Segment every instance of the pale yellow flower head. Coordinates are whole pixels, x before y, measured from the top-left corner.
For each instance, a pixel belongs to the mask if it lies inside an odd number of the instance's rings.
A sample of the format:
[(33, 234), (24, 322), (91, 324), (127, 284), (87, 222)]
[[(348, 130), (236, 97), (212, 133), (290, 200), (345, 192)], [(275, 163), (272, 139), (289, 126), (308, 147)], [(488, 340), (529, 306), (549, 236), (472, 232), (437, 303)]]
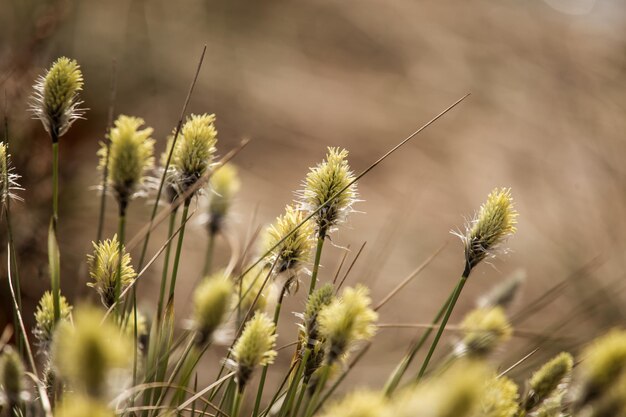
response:
[[(41, 350), (45, 352), (52, 340), (55, 327), (53, 297), (51, 291), (46, 291), (43, 295), (39, 302), (35, 312), (35, 320), (36, 324), (33, 333), (37, 340)], [(69, 319), (72, 309), (65, 296), (60, 296), (60, 321), (66, 321)]]
[(478, 415), (482, 417), (512, 417), (516, 416), (519, 410), (518, 401), (519, 395), (517, 385), (507, 377), (503, 376), (499, 378), (494, 377), (487, 379), (485, 392), (481, 399), (479, 408), (480, 412)]
[(465, 274), (469, 275), (470, 270), (487, 257), (493, 256), (496, 249), (510, 236), (515, 233), (518, 213), (514, 208), (510, 189), (506, 188), (494, 189), (489, 195), (486, 202), (482, 205), (478, 213), (471, 222), (467, 225), (465, 234), (458, 234), (465, 246), (466, 267)]
[(236, 166), (228, 163), (215, 170), (209, 181), (209, 186), (211, 191), (208, 212), (209, 217), (208, 228), (211, 233), (218, 233), (223, 227), (224, 221), (232, 204), (234, 197), (240, 189), (241, 183), (238, 176)]
[(371, 301), (368, 288), (358, 284), (355, 288), (346, 288), (341, 297), (335, 299), (327, 306), (321, 309), (318, 316), (319, 334), (327, 341), (328, 349), (326, 360), (328, 364), (332, 364), (349, 350), (354, 343), (371, 339), (376, 331), (375, 323), (378, 317), (377, 313), (370, 308)]
[(52, 66), (44, 75), (39, 77), (34, 87), (31, 104), (31, 110), (36, 118), (41, 121), (45, 129), (55, 142), (66, 133), (74, 121), (82, 117), (84, 110), (79, 108), (81, 102), (78, 95), (83, 86), (83, 78), (80, 67), (76, 61), (62, 56), (54, 62)]
[(113, 322), (111, 318), (104, 320), (104, 313), (98, 309), (88, 306), (82, 306), (77, 308), (73, 315), (75, 323), (61, 322), (57, 327), (52, 346), (52, 355), (53, 363), (61, 376), (68, 382), (74, 391), (81, 391), (93, 397), (102, 398), (106, 393), (107, 382), (113, 373), (128, 369), (132, 361), (133, 343), (127, 332), (121, 331)]
[(213, 333), (223, 322), (232, 304), (233, 286), (229, 277), (222, 270), (204, 279), (196, 288), (193, 295), (193, 320), (197, 334), (196, 343), (201, 345), (208, 341)]
[(388, 413), (383, 417), (474, 417), (480, 408), (481, 400), (485, 395), (487, 385), (479, 382), (488, 379), (488, 373), (483, 364), (474, 362), (460, 361), (454, 365), (443, 374), (432, 379), (428, 379), (415, 386), (397, 394), (390, 403)]
[[(149, 127), (141, 129), (144, 124), (144, 120), (136, 117), (121, 115), (116, 120), (109, 134), (110, 143), (109, 156), (109, 176), (108, 181), (113, 189), (120, 204), (126, 204), (144, 184), (148, 172), (153, 168), (154, 160), (153, 154), (154, 150), (154, 141), (151, 137), (153, 129)], [(102, 143), (98, 154), (100, 158), (100, 169), (103, 169), (107, 162), (107, 153), (106, 144)]]
[(92, 417), (115, 417), (115, 412), (111, 409), (102, 401), (83, 395), (75, 393), (66, 393), (63, 398), (60, 404), (54, 411), (54, 417), (83, 417), (87, 416)]
[(534, 373), (531, 378), (529, 384), (530, 389), (526, 400), (524, 406), (527, 411), (534, 409), (554, 394), (560, 390), (563, 391), (569, 379), (573, 366), (573, 358), (570, 353), (562, 352), (542, 366), (539, 370)]
[(365, 391), (356, 391), (349, 394), (341, 400), (332, 404), (321, 413), (321, 417), (379, 417), (384, 414), (387, 402), (383, 395), (377, 392)]
[(23, 200), (14, 192), (23, 190), (18, 183), (19, 175), (13, 172), (13, 168), (11, 162), (11, 156), (8, 152), (8, 147), (3, 141), (0, 145), (0, 204), (5, 205), (9, 199)]
[(237, 340), (232, 349), (232, 355), (237, 368), (236, 380), (240, 388), (246, 385), (254, 369), (259, 366), (264, 366), (272, 363), (277, 354), (275, 347), (277, 337), (274, 323), (270, 317), (265, 313), (257, 312), (245, 325), (241, 335)]
[[(267, 251), (271, 250), (268, 262), (270, 264), (276, 263), (275, 271), (282, 272), (287, 270), (298, 271), (308, 262), (314, 243), (312, 236), (314, 228), (312, 223), (308, 221), (298, 227), (306, 217), (306, 213), (288, 205), (285, 209), (285, 213), (277, 218), (274, 224), (269, 226), (265, 231), (264, 250)], [(278, 243), (285, 237), (287, 238), (281, 243)]]
[(187, 119), (180, 132), (176, 142), (171, 161), (171, 166), (174, 171), (174, 182), (177, 186), (180, 193), (183, 193), (207, 172), (213, 160), (216, 150), (215, 146), (217, 142), (217, 131), (214, 125), (215, 119), (215, 115), (204, 114), (200, 115), (191, 114)]
[(130, 254), (126, 253), (124, 246), (122, 249), (121, 275), (118, 276), (119, 257), (120, 251), (117, 235), (114, 235), (112, 239), (108, 239), (97, 244), (93, 242), (94, 250), (93, 254), (87, 256), (89, 274), (93, 281), (86, 285), (95, 288), (101, 298), (102, 303), (106, 308), (110, 308), (116, 300), (116, 286), (118, 286), (120, 293), (133, 282), (137, 275), (131, 264)]
[(483, 356), (489, 354), (499, 345), (509, 340), (512, 334), (512, 329), (505, 312), (503, 308), (499, 307), (476, 308), (466, 315), (461, 324), (461, 329), (464, 335), (462, 340), (457, 346), (455, 350), (457, 355)]
[(348, 150), (329, 147), (327, 155), (325, 160), (310, 170), (306, 177), (300, 199), (304, 210), (311, 212), (326, 203), (322, 209), (314, 216), (318, 236), (323, 237), (334, 230), (337, 225), (345, 221), (347, 216), (352, 210), (352, 205), (356, 201), (357, 193), (356, 184), (349, 184), (354, 180), (354, 176), (347, 162)]
[(580, 366), (580, 377), (583, 385), (580, 395), (579, 402), (583, 404), (594, 400), (603, 393), (617, 380), (620, 375), (626, 374), (626, 331), (615, 329), (592, 342), (582, 353), (581, 357), (583, 360)]

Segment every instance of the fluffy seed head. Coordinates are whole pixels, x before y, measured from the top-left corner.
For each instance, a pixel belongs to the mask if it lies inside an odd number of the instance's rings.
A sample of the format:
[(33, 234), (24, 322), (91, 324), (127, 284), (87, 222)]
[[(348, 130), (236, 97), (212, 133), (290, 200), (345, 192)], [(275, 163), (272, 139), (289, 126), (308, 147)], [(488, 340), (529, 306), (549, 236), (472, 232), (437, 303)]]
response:
[(187, 119), (180, 132), (176, 142), (174, 151), (172, 156), (171, 165), (174, 170), (175, 180), (179, 192), (184, 192), (206, 173), (212, 163), (216, 150), (215, 145), (217, 141), (217, 131), (214, 125), (216, 115), (208, 114), (196, 115), (192, 114)]
[(334, 298), (334, 288), (332, 284), (327, 283), (314, 291), (308, 299), (303, 317), (304, 324), (303, 325), (306, 337), (310, 341), (319, 339), (318, 324), (318, 317), (321, 310), (327, 306), (330, 305)]
[[(296, 229), (296, 228), (306, 217), (307, 214), (289, 205), (285, 207), (285, 213), (277, 218), (275, 223), (267, 228), (265, 234), (265, 251), (272, 249), (268, 261), (269, 264), (277, 263), (275, 269), (279, 272), (283, 272), (289, 269), (296, 272), (303, 267), (309, 259), (314, 243), (312, 238), (313, 230), (313, 224), (309, 221), (306, 222)], [(278, 244), (285, 236), (286, 238), (282, 243)]]
[(254, 369), (258, 366), (264, 366), (272, 363), (277, 354), (275, 347), (277, 336), (275, 333), (276, 328), (273, 322), (266, 313), (257, 312), (246, 324), (242, 333), (232, 349), (232, 355), (237, 367), (237, 372), (236, 379), (240, 388), (244, 387), (249, 379)]
[(526, 274), (524, 270), (518, 269), (503, 281), (494, 286), (491, 290), (479, 299), (477, 303), (478, 307), (491, 307), (500, 306), (504, 308), (508, 307), (515, 298), (516, 294), (526, 278)]
[(115, 413), (110, 409), (101, 401), (82, 395), (74, 393), (66, 393), (60, 405), (55, 409), (54, 416), (59, 417), (83, 417), (87, 416), (94, 417), (114, 417)]
[[(43, 295), (38, 304), (35, 314), (36, 325), (33, 334), (37, 339), (41, 350), (46, 351), (53, 338), (53, 332), (55, 328), (53, 297), (51, 291), (46, 291)], [(64, 296), (60, 296), (60, 321), (66, 321), (69, 319), (72, 309)]]
[(533, 375), (530, 380), (529, 385), (530, 390), (524, 405), (527, 411), (532, 410), (555, 393), (561, 385), (566, 383), (573, 367), (573, 358), (570, 353), (562, 352), (545, 364), (537, 371)]
[[(254, 311), (264, 311), (266, 307), (270, 290), (270, 286), (266, 285), (262, 288), (264, 282), (267, 274), (269, 271), (266, 267), (258, 263), (254, 268), (243, 276), (241, 286), (241, 293), (239, 303), (240, 310), (245, 313), (249, 310), (256, 299), (256, 303), (254, 306)], [(233, 304), (237, 304), (235, 299), (233, 299)], [(261, 293), (257, 299), (259, 292)], [(236, 305), (232, 306), (236, 309)]]
[(0, 357), (0, 385), (4, 394), (10, 403), (17, 403), (20, 399), (21, 394), (24, 390), (24, 367), (17, 352), (16, 352), (8, 346), (4, 348)]
[(328, 342), (328, 350), (326, 358), (328, 364), (333, 364), (336, 359), (347, 353), (353, 343), (364, 340), (368, 340), (373, 337), (376, 331), (375, 322), (379, 316), (370, 307), (371, 301), (368, 288), (358, 285), (354, 288), (346, 288), (341, 297), (335, 299), (327, 306), (322, 308), (318, 315), (319, 333)]
[(8, 152), (8, 148), (6, 144), (2, 142), (0, 145), (0, 203), (3, 207), (10, 198), (20, 200), (22, 199), (13, 192), (22, 190), (18, 183), (19, 175), (13, 172), (13, 169), (11, 165), (11, 156)]
[(218, 272), (204, 279), (196, 288), (193, 295), (193, 319), (197, 333), (196, 342), (201, 345), (208, 341), (213, 333), (224, 320), (232, 303), (233, 286), (228, 276), (223, 272)]
[(583, 361), (581, 365), (582, 392), (580, 394), (579, 402), (584, 404), (595, 399), (602, 393), (606, 391), (620, 375), (626, 373), (626, 331), (622, 330), (612, 330), (607, 334), (597, 339), (583, 351), (582, 355)]
[(228, 213), (235, 195), (239, 191), (241, 184), (235, 166), (231, 164), (225, 164), (213, 173), (209, 181), (209, 185), (212, 192), (210, 199), (208, 212), (209, 216), (208, 228), (210, 232), (215, 234), (220, 231), (223, 227), (224, 220)]
[(464, 335), (463, 339), (456, 348), (456, 353), (460, 356), (466, 355), (479, 356), (483, 356), (489, 354), (499, 345), (509, 340), (512, 334), (512, 329), (504, 311), (501, 307), (493, 307), (491, 308), (478, 308), (473, 310), (465, 316), (461, 324), (461, 329)]
[(83, 103), (79, 99), (78, 93), (83, 89), (83, 78), (80, 67), (76, 61), (65, 57), (60, 57), (44, 75), (39, 77), (34, 87), (34, 92), (31, 98), (31, 110), (36, 118), (41, 121), (45, 129), (51, 136), (54, 141), (65, 134), (75, 120), (82, 117), (84, 110), (78, 107)]
[[(108, 180), (120, 204), (126, 204), (144, 183), (147, 172), (153, 167), (154, 160), (153, 155), (154, 141), (151, 137), (153, 129), (148, 127), (141, 129), (144, 124), (144, 119), (122, 115), (117, 118), (109, 134), (110, 143), (109, 156), (109, 176)], [(106, 144), (102, 143), (98, 154), (100, 158), (100, 169), (104, 169), (107, 162), (106, 155), (107, 155)]]
[(95, 281), (87, 284), (87, 285), (96, 289), (100, 296), (103, 304), (106, 308), (110, 308), (115, 301), (116, 287), (119, 281), (119, 290), (123, 291), (127, 286), (131, 284), (137, 275), (132, 266), (130, 256), (122, 245), (121, 251), (122, 255), (121, 270), (121, 274), (118, 278), (118, 268), (120, 249), (120, 244), (115, 234), (112, 239), (101, 242), (97, 244), (93, 242), (94, 250), (93, 254), (87, 256), (87, 260), (90, 277)]
[(483, 417), (511, 417), (516, 416), (519, 410), (518, 401), (519, 394), (517, 385), (505, 376), (498, 378), (494, 377), (489, 379), (486, 384), (485, 392), (481, 399), (479, 415)]
[(485, 385), (475, 381), (484, 381), (488, 373), (482, 364), (472, 362), (462, 361), (454, 365), (444, 373), (436, 378), (424, 381), (416, 386), (399, 393), (392, 403), (388, 412), (384, 417), (471, 417), (476, 416), (475, 412), (479, 410), (481, 398), (485, 396)]
[(53, 362), (61, 376), (67, 380), (75, 391), (82, 390), (93, 397), (102, 397), (105, 393), (106, 384), (113, 371), (123, 369), (129, 366), (131, 362), (133, 345), (127, 333), (122, 331), (109, 319), (103, 321), (104, 316), (102, 312), (94, 307), (83, 306), (76, 309), (74, 316), (74, 326), (67, 322), (60, 323), (57, 327), (52, 347), (52, 354)]
[(347, 162), (348, 150), (329, 147), (325, 161), (310, 169), (304, 182), (300, 198), (303, 209), (309, 212), (313, 211), (329, 201), (314, 217), (318, 235), (323, 237), (346, 219), (348, 213), (352, 210), (352, 206), (357, 196), (356, 184), (348, 185), (354, 180), (354, 176)]
[(515, 233), (517, 220), (517, 213), (513, 206), (513, 201), (509, 188), (502, 188), (500, 189), (494, 189), (489, 195), (486, 202), (482, 205), (478, 213), (471, 222), (467, 225), (465, 234), (458, 234), (465, 246), (466, 268), (467, 275), (471, 269), (487, 257), (494, 255), (494, 250), (498, 248), (508, 237)]
[(329, 406), (321, 415), (324, 417), (380, 417), (385, 412), (386, 402), (384, 396), (379, 393), (367, 391), (356, 391), (348, 395), (340, 401)]

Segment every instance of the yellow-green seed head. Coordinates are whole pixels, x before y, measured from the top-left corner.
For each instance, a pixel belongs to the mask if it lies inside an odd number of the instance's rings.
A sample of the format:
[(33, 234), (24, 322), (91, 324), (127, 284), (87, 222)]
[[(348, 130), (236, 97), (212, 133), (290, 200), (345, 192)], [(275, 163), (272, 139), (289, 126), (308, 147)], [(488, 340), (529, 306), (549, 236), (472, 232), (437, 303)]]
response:
[(372, 338), (376, 331), (375, 322), (379, 316), (370, 307), (371, 301), (368, 288), (358, 284), (355, 288), (346, 288), (341, 297), (335, 299), (327, 306), (321, 309), (318, 316), (319, 334), (327, 340), (328, 350), (326, 358), (328, 364), (332, 364), (340, 357), (346, 353), (355, 342), (368, 340)]
[(132, 283), (137, 275), (132, 266), (130, 256), (122, 245), (122, 251), (121, 274), (118, 278), (118, 272), (120, 248), (120, 244), (115, 234), (112, 239), (101, 242), (97, 244), (93, 242), (94, 250), (93, 254), (87, 256), (88, 269), (93, 282), (88, 283), (87, 285), (96, 289), (100, 296), (103, 304), (106, 308), (110, 308), (115, 301), (116, 291), (116, 287), (119, 281), (119, 293)]
[(330, 233), (339, 224), (345, 221), (348, 213), (352, 211), (352, 206), (357, 196), (356, 184), (348, 185), (354, 180), (354, 176), (347, 162), (348, 150), (329, 147), (325, 161), (310, 169), (303, 184), (304, 188), (301, 194), (300, 199), (304, 210), (310, 212), (315, 210), (328, 201), (320, 211), (314, 216), (318, 235), (323, 237)]
[(174, 151), (172, 156), (171, 165), (175, 173), (175, 182), (179, 188), (179, 192), (184, 192), (208, 171), (213, 160), (216, 150), (215, 146), (217, 142), (217, 131), (214, 125), (216, 115), (210, 114), (195, 115), (191, 114), (187, 119), (180, 132), (176, 142)]
[[(144, 124), (144, 119), (122, 115), (117, 118), (109, 134), (110, 143), (109, 156), (109, 183), (115, 192), (116, 197), (121, 204), (127, 204), (128, 202), (144, 183), (147, 173), (153, 166), (154, 160), (153, 156), (154, 146), (154, 141), (151, 137), (153, 129), (148, 127), (141, 129)], [(98, 154), (100, 158), (100, 168), (104, 169), (107, 161), (106, 157), (107, 153), (106, 144), (102, 143)]]
[(209, 217), (208, 227), (210, 232), (214, 234), (219, 232), (223, 227), (224, 220), (228, 213), (234, 197), (239, 190), (241, 185), (235, 166), (231, 164), (227, 164), (217, 169), (212, 175), (209, 181), (209, 185), (212, 192), (210, 197), (208, 213)]
[(388, 411), (383, 417), (474, 417), (479, 409), (481, 400), (485, 395), (486, 386), (476, 381), (485, 381), (488, 373), (484, 366), (479, 363), (460, 361), (454, 365), (443, 374), (432, 379), (427, 380), (398, 394), (391, 403)]
[[(36, 337), (42, 351), (46, 351), (53, 338), (53, 332), (55, 328), (53, 297), (51, 291), (46, 291), (40, 300), (35, 313), (35, 317), (36, 325), (33, 331), (34, 336)], [(66, 321), (69, 319), (72, 309), (64, 296), (60, 296), (60, 321)]]
[(519, 394), (517, 385), (512, 381), (506, 377), (495, 378), (494, 376), (487, 381), (484, 395), (481, 397), (479, 417), (511, 417), (516, 416), (519, 410), (518, 401)]
[[(269, 271), (264, 265), (258, 264), (242, 277), (241, 292), (239, 303), (240, 311), (244, 314), (251, 308), (256, 299), (253, 311), (264, 311), (267, 306), (270, 290), (270, 285), (263, 286), (266, 277)], [(233, 308), (236, 308), (236, 299), (233, 299)], [(259, 292), (261, 293), (257, 299)]]
[(500, 306), (504, 308), (508, 307), (512, 302), (526, 278), (526, 273), (522, 268), (515, 271), (503, 281), (494, 286), (492, 289), (479, 299), (477, 305), (480, 307), (491, 307)]
[(626, 372), (619, 377), (605, 393), (590, 407), (591, 411), (590, 413), (581, 412), (580, 415), (590, 415), (590, 417), (626, 417)]
[(31, 110), (36, 118), (40, 119), (45, 129), (51, 136), (54, 141), (65, 134), (75, 120), (82, 117), (84, 110), (79, 108), (82, 103), (79, 99), (78, 93), (83, 89), (83, 78), (80, 67), (76, 61), (65, 57), (61, 57), (55, 61), (51, 68), (44, 75), (39, 78), (34, 86), (34, 92), (32, 96)]
[(465, 355), (478, 356), (488, 355), (499, 345), (509, 340), (512, 334), (512, 329), (504, 311), (501, 307), (494, 307), (490, 308), (478, 308), (473, 310), (465, 316), (461, 324), (461, 328), (464, 336), (462, 340), (455, 349), (457, 355), (461, 356)]
[(63, 398), (61, 404), (55, 409), (54, 414), (55, 417), (83, 417), (87, 416), (92, 417), (115, 417), (115, 414), (113, 410), (109, 409), (105, 403), (89, 397), (75, 393), (66, 393)]
[(482, 205), (478, 213), (470, 223), (466, 226), (466, 233), (460, 236), (463, 241), (465, 247), (466, 267), (466, 275), (475, 266), (487, 257), (494, 255), (494, 250), (498, 248), (508, 237), (515, 233), (518, 214), (514, 208), (510, 189), (506, 188), (494, 189), (489, 195), (486, 202)]
[(573, 358), (570, 353), (562, 352), (545, 364), (537, 371), (533, 375), (530, 380), (529, 385), (530, 389), (526, 400), (524, 406), (527, 411), (534, 409), (560, 389), (563, 390), (564, 386), (567, 382), (571, 373), (573, 366)]
[[(285, 209), (285, 213), (277, 218), (275, 223), (267, 228), (265, 234), (264, 252), (272, 249), (270, 255), (269, 264), (276, 262), (275, 270), (282, 272), (289, 270), (296, 271), (300, 270), (309, 259), (314, 243), (313, 236), (313, 224), (309, 221), (306, 222), (296, 229), (296, 228), (306, 217), (306, 213), (296, 209), (292, 206), (288, 205)], [(282, 243), (278, 244), (285, 236), (286, 238)]]
[(258, 312), (246, 323), (242, 333), (232, 348), (232, 355), (237, 367), (236, 379), (240, 388), (245, 386), (253, 371), (258, 366), (264, 366), (272, 363), (277, 354), (275, 347), (277, 336), (275, 332), (276, 329), (274, 324), (267, 314)]
[(193, 319), (197, 335), (196, 342), (201, 345), (208, 341), (211, 336), (218, 326), (222, 324), (232, 304), (233, 286), (228, 276), (223, 272), (218, 272), (204, 279), (196, 288), (193, 295)]
[(607, 334), (597, 339), (583, 351), (582, 356), (581, 370), (580, 374), (583, 386), (578, 400), (580, 404), (585, 404), (593, 400), (605, 392), (621, 375), (626, 373), (626, 331), (622, 330), (612, 330)]
[(341, 400), (327, 407), (321, 415), (323, 417), (380, 417), (385, 412), (386, 402), (385, 397), (379, 393), (368, 391), (356, 391), (349, 394)]
[(565, 392), (563, 391), (554, 394), (542, 402), (536, 409), (532, 414), (533, 417), (562, 417), (566, 416), (562, 413), (564, 407), (563, 406), (563, 399)]
[(328, 283), (314, 290), (308, 299), (303, 317), (303, 328), (306, 338), (309, 343), (319, 339), (318, 318), (320, 311), (327, 306), (330, 305), (334, 298), (334, 288), (332, 284)]
[(0, 359), (0, 392), (3, 392), (9, 403), (17, 403), (20, 399), (21, 395), (24, 390), (24, 374), (25, 372), (23, 364), (17, 352), (16, 352), (7, 345), (2, 352)]
[(107, 382), (114, 371), (125, 370), (131, 364), (132, 358), (133, 344), (127, 332), (121, 331), (108, 317), (105, 321), (103, 312), (93, 307), (83, 306), (76, 309), (74, 315), (74, 326), (68, 322), (59, 323), (52, 344), (52, 356), (53, 362), (61, 377), (68, 381), (73, 391), (83, 391), (93, 397), (102, 397), (105, 393)]

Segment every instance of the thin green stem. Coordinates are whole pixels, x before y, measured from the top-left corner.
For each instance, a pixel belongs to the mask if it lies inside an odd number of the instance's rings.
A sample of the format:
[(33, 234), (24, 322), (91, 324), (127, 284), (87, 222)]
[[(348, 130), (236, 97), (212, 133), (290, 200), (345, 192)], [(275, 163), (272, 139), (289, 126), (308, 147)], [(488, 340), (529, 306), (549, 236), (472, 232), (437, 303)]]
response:
[(53, 141), (52, 148), (53, 152), (52, 169), (52, 214), (54, 227), (55, 233), (57, 229), (58, 215), (58, 176), (59, 154), (59, 148), (58, 141)]
[(445, 328), (458, 299), (466, 282), (469, 275), (469, 271), (464, 273), (458, 283), (452, 295), (452, 297), (442, 321), (431, 345), (427, 355), (424, 361), (417, 377), (418, 382), (422, 378), (426, 370)]
[(177, 211), (177, 208), (174, 208), (170, 214), (168, 230), (168, 236), (167, 238), (168, 242), (165, 251), (164, 263), (163, 268), (161, 280), (158, 304), (157, 313), (157, 321), (160, 323), (162, 319), (163, 305), (166, 283), (167, 285), (167, 277), (169, 269), (169, 263), (171, 248), (171, 238), (174, 232), (175, 223)]
[(309, 417), (313, 414), (315, 410), (317, 405), (318, 399), (330, 375), (331, 363), (325, 365), (319, 380), (316, 385), (315, 390), (313, 394), (309, 399), (304, 413), (304, 417)]
[[(18, 268), (17, 257), (16, 253), (10, 213), (10, 201), (7, 190), (5, 194), (5, 217), (7, 225), (7, 240), (8, 244), (11, 249), (11, 261), (13, 265), (12, 277), (12, 281), (15, 289), (17, 306), (21, 312), (22, 307), (21, 296), (20, 282)], [(21, 333), (18, 333), (17, 341), (18, 349), (22, 355), (25, 341)], [(14, 319), (14, 325), (17, 330), (19, 327), (17, 311), (13, 311)], [(5, 178), (5, 184), (9, 184), (6, 182), (8, 178)]]
[(394, 372), (385, 385), (384, 392), (386, 396), (390, 396), (397, 387), (417, 353), (422, 347), (432, 332), (435, 325), (439, 322), (446, 311), (454, 294), (454, 290), (453, 290), (446, 301), (440, 308), (432, 322), (433, 327), (427, 329), (416, 343), (411, 347), (409, 352), (402, 360), (396, 368)]
[(125, 208), (124, 204), (120, 203), (120, 212), (118, 220), (118, 254), (117, 277), (115, 283), (115, 303), (118, 307), (116, 309), (118, 313), (120, 320), (120, 324), (122, 321), (123, 311), (124, 313), (123, 306), (119, 302), (121, 291), (121, 283), (122, 267), (124, 251), (125, 237), (125, 229), (126, 221)]
[(292, 416), (296, 416), (302, 399), (302, 394), (306, 389), (306, 385), (303, 380), (301, 388), (299, 399), (298, 399), (296, 408), (293, 408), (293, 402), (297, 393), (299, 383), (311, 353), (311, 348), (306, 347), (304, 354), (300, 359), (296, 373), (288, 389), (287, 396), (279, 417), (285, 417), (290, 411)]
[(318, 274), (322, 251), (325, 239), (325, 236), (320, 234), (318, 237), (317, 242), (316, 250), (311, 278), (310, 286), (309, 291), (309, 296), (311, 295), (315, 288), (317, 280), (317, 276)]
[(238, 417), (239, 415), (242, 401), (244, 392), (245, 392), (245, 387), (240, 388), (242, 389), (236, 389), (233, 398), (233, 403), (231, 412), (230, 417)]
[(209, 231), (208, 236), (207, 249), (205, 257), (205, 262), (203, 270), (203, 277), (207, 276), (210, 272), (212, 264), (212, 260), (213, 256), (215, 239), (216, 235), (213, 231)]
[(177, 275), (184, 237), (186, 222), (188, 214), (191, 198), (185, 199), (182, 215), (180, 229), (175, 256), (172, 273), (169, 294), (169, 299), (173, 303)]

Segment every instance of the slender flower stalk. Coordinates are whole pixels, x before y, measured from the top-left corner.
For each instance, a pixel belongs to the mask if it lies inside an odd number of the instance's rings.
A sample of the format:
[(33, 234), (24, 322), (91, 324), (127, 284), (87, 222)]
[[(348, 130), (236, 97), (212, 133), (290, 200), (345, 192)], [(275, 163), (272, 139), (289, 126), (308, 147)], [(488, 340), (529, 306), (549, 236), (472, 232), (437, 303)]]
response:
[(464, 244), (465, 250), (465, 267), (460, 280), (452, 293), (450, 301), (434, 339), (416, 379), (421, 379), (426, 370), (464, 286), (473, 268), (486, 258), (495, 256), (495, 252), (509, 236), (515, 233), (517, 213), (513, 206), (513, 201), (509, 189), (501, 188), (492, 191), (474, 219), (467, 225), (465, 234), (459, 235)]

